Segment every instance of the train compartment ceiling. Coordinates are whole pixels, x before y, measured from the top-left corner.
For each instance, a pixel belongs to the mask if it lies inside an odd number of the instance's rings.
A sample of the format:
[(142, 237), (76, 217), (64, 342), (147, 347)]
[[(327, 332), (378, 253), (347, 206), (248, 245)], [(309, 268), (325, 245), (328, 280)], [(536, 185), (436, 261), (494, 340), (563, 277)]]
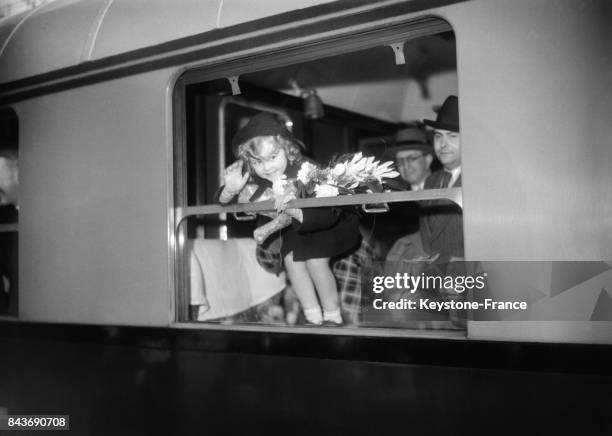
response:
[(317, 59), (313, 61), (242, 75), (240, 80), (268, 89), (273, 89), (299, 97), (305, 90), (315, 90), (325, 104), (393, 123), (405, 123), (435, 116), (433, 109), (435, 104), (443, 101), (446, 96), (457, 93), (456, 54), (454, 33), (448, 32), (407, 40), (404, 45), (405, 63), (397, 66), (392, 48), (384, 45), (349, 53)]

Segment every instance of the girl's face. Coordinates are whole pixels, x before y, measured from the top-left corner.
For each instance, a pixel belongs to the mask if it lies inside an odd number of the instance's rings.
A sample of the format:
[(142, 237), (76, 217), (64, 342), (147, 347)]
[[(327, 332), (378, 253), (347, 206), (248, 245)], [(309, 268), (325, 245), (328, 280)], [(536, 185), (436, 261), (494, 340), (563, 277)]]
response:
[(262, 137), (257, 143), (257, 152), (253, 155), (249, 157), (249, 162), (251, 167), (259, 177), (271, 181), (277, 180), (284, 174), (287, 167), (288, 161), (286, 153), (283, 147), (279, 146), (273, 137)]

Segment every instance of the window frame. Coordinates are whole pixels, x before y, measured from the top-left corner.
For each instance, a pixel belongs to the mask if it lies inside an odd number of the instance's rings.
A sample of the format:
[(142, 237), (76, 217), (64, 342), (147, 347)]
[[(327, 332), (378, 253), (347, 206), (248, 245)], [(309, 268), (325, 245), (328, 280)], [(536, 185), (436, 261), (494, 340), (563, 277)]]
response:
[[(266, 332), (317, 333), (339, 335), (402, 337), (438, 337), (446, 339), (467, 339), (467, 330), (449, 331), (357, 327), (345, 327), (341, 329), (321, 327), (314, 329), (306, 327), (247, 324), (222, 325), (209, 322), (189, 321), (189, 306), (186, 289), (186, 279), (188, 275), (188, 264), (184, 251), (185, 238), (180, 227), (186, 219), (203, 215), (267, 211), (275, 209), (272, 201), (244, 204), (233, 204), (229, 205), (211, 204), (187, 206), (187, 124), (186, 87), (193, 84), (233, 77), (239, 77), (244, 74), (311, 61), (319, 58), (338, 55), (384, 45), (390, 45), (420, 37), (454, 30), (450, 24), (442, 18), (430, 15), (424, 15), (388, 26), (384, 24), (362, 25), (355, 29), (344, 29), (335, 35), (317, 34), (307, 43), (291, 47), (284, 47), (268, 50), (264, 47), (256, 47), (250, 56), (233, 58), (203, 67), (195, 67), (185, 71), (176, 81), (172, 95), (173, 101), (174, 140), (173, 147), (174, 214), (171, 227), (170, 259), (174, 259), (174, 283), (173, 292), (175, 305), (173, 325), (180, 327), (219, 330), (257, 331)], [(290, 202), (287, 207), (300, 208), (358, 205), (447, 199), (463, 208), (462, 188), (450, 188), (419, 191), (390, 192), (321, 198), (296, 199)], [(393, 56), (391, 46), (389, 55)]]

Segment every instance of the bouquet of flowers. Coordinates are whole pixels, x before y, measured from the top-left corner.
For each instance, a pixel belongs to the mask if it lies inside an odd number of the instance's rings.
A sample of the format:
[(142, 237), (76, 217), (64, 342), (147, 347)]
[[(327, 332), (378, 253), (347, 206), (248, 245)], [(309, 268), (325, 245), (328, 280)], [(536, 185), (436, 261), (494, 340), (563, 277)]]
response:
[(298, 198), (329, 197), (371, 192), (383, 192), (384, 187), (387, 183), (387, 179), (392, 179), (399, 176), (398, 172), (394, 170), (392, 161), (381, 163), (373, 157), (364, 157), (361, 152), (354, 154), (345, 154), (333, 160), (327, 167), (321, 168), (308, 161), (304, 161), (301, 165), (297, 175), (297, 179), (289, 179), (285, 176), (273, 182), (272, 195), (275, 201), (275, 206), (279, 213), (273, 220), (257, 228), (254, 232), (255, 241), (260, 244), (264, 241), (273, 233), (291, 224), (291, 216), (284, 212), (284, 205), (291, 200)]
[(297, 189), (301, 197), (325, 197), (370, 192), (383, 192), (384, 179), (399, 177), (399, 173), (393, 169), (393, 161), (381, 163), (373, 157), (364, 157), (360, 152), (353, 155), (343, 155), (332, 161), (328, 167), (320, 168), (309, 162), (304, 162), (299, 170), (296, 182)]

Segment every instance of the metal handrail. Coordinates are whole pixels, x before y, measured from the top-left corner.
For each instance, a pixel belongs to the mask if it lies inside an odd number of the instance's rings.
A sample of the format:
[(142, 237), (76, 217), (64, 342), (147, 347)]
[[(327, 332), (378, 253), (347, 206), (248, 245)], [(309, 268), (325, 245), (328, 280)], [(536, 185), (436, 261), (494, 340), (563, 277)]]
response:
[[(303, 208), (345, 206), (378, 203), (390, 203), (410, 201), (438, 200), (445, 199), (453, 202), (462, 208), (462, 188), (448, 188), (446, 189), (431, 189), (419, 191), (406, 191), (345, 195), (330, 197), (296, 199), (289, 202), (287, 208)], [(222, 213), (243, 212), (257, 212), (274, 210), (274, 202), (270, 201), (224, 205), (215, 204), (198, 206), (180, 207), (175, 209), (176, 225), (177, 229), (185, 218), (192, 216)]]

